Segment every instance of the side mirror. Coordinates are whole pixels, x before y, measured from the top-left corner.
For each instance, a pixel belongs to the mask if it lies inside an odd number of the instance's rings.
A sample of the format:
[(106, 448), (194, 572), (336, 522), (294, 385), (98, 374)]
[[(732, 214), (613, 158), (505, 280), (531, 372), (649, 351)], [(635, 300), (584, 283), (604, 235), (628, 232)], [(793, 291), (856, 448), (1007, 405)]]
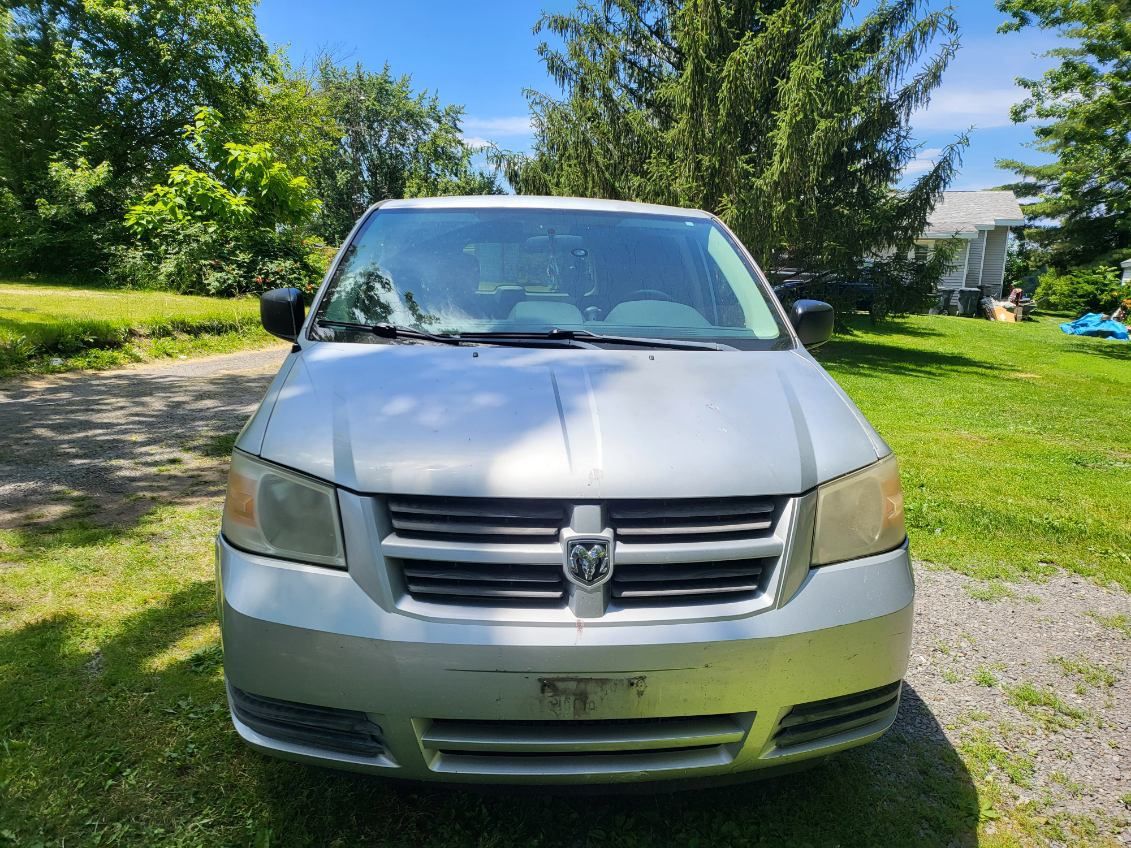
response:
[(260, 296), (260, 313), (262, 326), (271, 334), (291, 342), (296, 341), (305, 318), (305, 305), (301, 291), (296, 288), (284, 288), (268, 291)]
[(808, 299), (796, 300), (790, 309), (789, 316), (792, 325), (805, 348), (812, 349), (820, 346), (830, 339), (834, 325), (835, 312), (832, 306), (826, 302)]

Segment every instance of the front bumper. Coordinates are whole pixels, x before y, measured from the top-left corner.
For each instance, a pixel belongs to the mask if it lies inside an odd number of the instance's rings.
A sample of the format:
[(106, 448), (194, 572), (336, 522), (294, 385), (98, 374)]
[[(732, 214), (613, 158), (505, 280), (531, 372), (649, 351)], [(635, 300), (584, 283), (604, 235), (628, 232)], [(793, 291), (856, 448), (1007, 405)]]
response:
[[(914, 588), (907, 549), (813, 570), (784, 605), (736, 618), (611, 625), (579, 618), (568, 626), (513, 622), (428, 621), (381, 607), (348, 572), (284, 562), (243, 552), (217, 540), (218, 600), (233, 721), (240, 736), (260, 751), (294, 760), (415, 780), (573, 783), (717, 777), (822, 756), (875, 739), (892, 724), (909, 652)], [(376, 728), (380, 750), (360, 752), (317, 743), (317, 737), (272, 732), (240, 706), (245, 693), (292, 711), (303, 723), (302, 705), (336, 708)]]

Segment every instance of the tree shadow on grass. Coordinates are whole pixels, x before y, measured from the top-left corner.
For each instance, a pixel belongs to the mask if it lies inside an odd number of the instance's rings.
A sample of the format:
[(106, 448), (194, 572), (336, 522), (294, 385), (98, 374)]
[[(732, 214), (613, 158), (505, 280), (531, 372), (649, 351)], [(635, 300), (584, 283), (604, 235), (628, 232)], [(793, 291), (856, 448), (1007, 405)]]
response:
[(870, 335), (886, 337), (890, 336), (907, 337), (935, 337), (943, 335), (940, 331), (920, 321), (913, 322), (898, 318), (889, 318), (874, 322), (864, 313), (854, 313), (846, 318), (842, 325), (845, 335), (834, 337), (850, 339), (854, 338), (858, 332), (864, 332)]
[(1082, 337), (1074, 337), (1071, 342), (1069, 349), (1073, 352), (1106, 358), (1116, 361), (1131, 364), (1131, 342), (1115, 341), (1106, 339)]
[[(193, 659), (152, 668), (149, 663), (187, 633), (215, 620), (213, 582), (202, 580), (132, 614), (118, 628), (78, 612), (60, 613), (14, 630), (0, 630), (0, 833), (12, 833), (11, 844), (93, 844), (109, 834), (128, 844), (158, 844), (154, 829), (160, 827), (162, 797), (183, 790), (187, 771), (169, 752), (194, 749), (192, 720), (205, 716), (210, 724), (222, 722), (227, 715)], [(153, 804), (154, 821), (137, 824)]]
[(860, 374), (896, 375), (935, 380), (948, 378), (957, 374), (977, 374), (985, 376), (1004, 374), (1011, 370), (1008, 366), (993, 364), (960, 354), (888, 344), (878, 344), (839, 338), (817, 351), (816, 356), (824, 367)]
[(721, 789), (637, 795), (577, 796), (542, 789), (477, 791), (410, 785), (269, 759), (243, 746), (230, 727), (215, 641), (187, 656), (160, 661), (179, 640), (214, 620), (212, 581), (200, 580), (133, 614), (99, 639), (105, 625), (72, 612), (0, 634), (0, 825), (21, 840), (82, 843), (112, 832), (121, 844), (394, 845), (592, 846), (601, 845), (974, 845), (980, 803), (971, 778), (926, 705), (906, 686), (895, 728), (875, 744), (843, 754), (812, 771)]

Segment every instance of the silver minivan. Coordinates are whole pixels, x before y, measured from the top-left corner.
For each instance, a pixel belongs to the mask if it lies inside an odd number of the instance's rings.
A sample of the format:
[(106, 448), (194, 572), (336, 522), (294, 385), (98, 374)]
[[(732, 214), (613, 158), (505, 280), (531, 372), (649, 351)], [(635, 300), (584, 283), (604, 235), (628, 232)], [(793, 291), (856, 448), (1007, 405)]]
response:
[(390, 201), (373, 207), (358, 221), (307, 313), (300, 291), (285, 288), (262, 296), (265, 327), (294, 345), (236, 444), (216, 556), (227, 690), (234, 728), (253, 748), (292, 760), (419, 780), (515, 783), (585, 783), (728, 777), (820, 757), (878, 738), (895, 720), (911, 637), (914, 592), (896, 459), (850, 400), (806, 351), (829, 338), (833, 315), (828, 304), (803, 300), (784, 311), (748, 252), (716, 217), (700, 211), (611, 201), (507, 196)]

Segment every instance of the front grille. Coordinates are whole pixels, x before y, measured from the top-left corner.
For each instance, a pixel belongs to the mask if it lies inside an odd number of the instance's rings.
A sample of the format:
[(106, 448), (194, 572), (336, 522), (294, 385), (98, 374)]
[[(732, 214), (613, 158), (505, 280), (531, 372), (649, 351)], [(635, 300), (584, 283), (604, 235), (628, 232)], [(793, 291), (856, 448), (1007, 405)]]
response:
[(432, 497), (395, 497), (388, 500), (391, 523), (398, 535), (420, 539), (485, 541), (489, 540), (526, 541), (556, 540), (567, 519), (565, 504), (553, 501)]
[(233, 710), (240, 721), (261, 735), (288, 742), (369, 757), (381, 755), (385, 752), (381, 740), (381, 728), (361, 712), (306, 704), (254, 695), (229, 685)]
[[(561, 532), (571, 525), (578, 505), (559, 500), (391, 495), (385, 501), (391, 530), (382, 541), (382, 551), (395, 582), (410, 598), (431, 603), (518, 608), (564, 607), (572, 590), (564, 572)], [(622, 608), (665, 608), (752, 600), (761, 597), (785, 543), (773, 533), (788, 501), (772, 497), (614, 500), (585, 506), (587, 529), (592, 531), (595, 508), (602, 526), (613, 529), (615, 545), (610, 604)]]
[(618, 501), (610, 502), (608, 508), (610, 522), (618, 537), (626, 543), (639, 542), (692, 542), (763, 536), (772, 531), (776, 509), (775, 501), (771, 498), (726, 498), (721, 499), (651, 500)]
[(496, 774), (581, 773), (672, 769), (725, 764), (732, 761), (753, 720), (753, 714), (716, 715), (642, 719), (513, 721), (432, 719), (421, 734), (421, 742), (426, 751), (435, 755), (430, 766), (439, 771), (492, 773)]
[(757, 559), (665, 564), (616, 564), (612, 585), (612, 595), (623, 605), (642, 605), (677, 602), (727, 601), (753, 595), (761, 590), (763, 574), (773, 560)]
[(565, 581), (561, 565), (529, 565), (505, 563), (466, 563), (431, 560), (401, 560), (401, 568), (407, 590), (415, 598), (437, 602), (468, 601), (515, 604), (521, 601), (523, 605), (540, 604), (553, 605), (561, 602), (565, 592)]
[(885, 721), (889, 724), (893, 721), (899, 700), (901, 680), (888, 685), (850, 695), (801, 704), (793, 707), (780, 723), (774, 737), (777, 746), (783, 748), (797, 745)]

